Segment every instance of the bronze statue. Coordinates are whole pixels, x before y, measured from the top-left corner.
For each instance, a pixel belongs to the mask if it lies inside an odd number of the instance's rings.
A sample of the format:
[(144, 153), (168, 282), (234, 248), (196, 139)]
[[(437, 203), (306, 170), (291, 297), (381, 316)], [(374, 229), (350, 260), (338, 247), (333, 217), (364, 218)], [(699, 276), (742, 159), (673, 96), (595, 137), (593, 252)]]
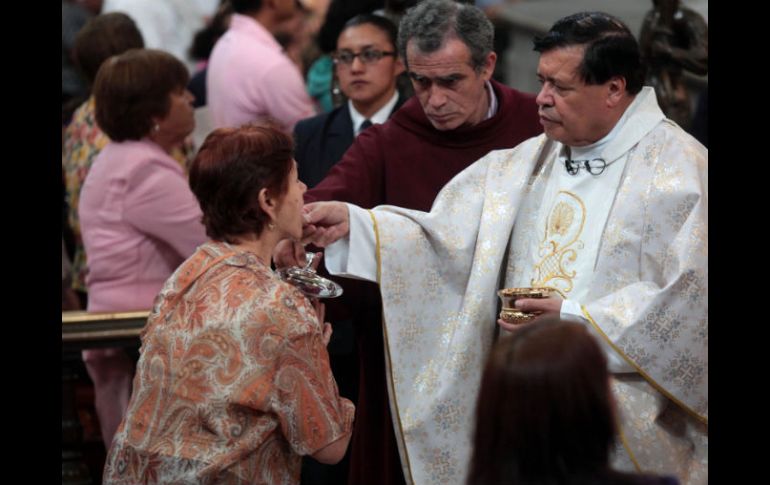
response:
[(690, 94), (683, 82), (683, 70), (698, 75), (706, 75), (708, 71), (708, 27), (701, 15), (689, 8), (680, 5), (680, 0), (653, 0), (654, 8), (647, 13), (642, 25), (640, 37), (640, 45), (647, 72), (646, 82), (656, 90), (659, 102), (666, 115), (685, 129), (689, 129), (692, 117)]

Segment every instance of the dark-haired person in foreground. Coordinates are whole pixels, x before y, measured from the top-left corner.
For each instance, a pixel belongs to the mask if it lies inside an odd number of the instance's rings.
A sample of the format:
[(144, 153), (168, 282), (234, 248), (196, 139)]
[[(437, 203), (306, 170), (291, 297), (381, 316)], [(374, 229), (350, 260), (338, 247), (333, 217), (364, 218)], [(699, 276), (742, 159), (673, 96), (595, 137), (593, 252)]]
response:
[(273, 246), (284, 237), (301, 237), (304, 184), (298, 178), (289, 134), (269, 126), (246, 126), (239, 129), (221, 128), (208, 136), (190, 168), (190, 186), (201, 207), (206, 233), (212, 239), (199, 247), (166, 282), (159, 294), (142, 335), (142, 347), (130, 402), (108, 457), (104, 475), (104, 484), (152, 484), (291, 485), (299, 483), (301, 455), (310, 455), (324, 463), (336, 463), (344, 456), (351, 434), (355, 406), (340, 396), (330, 370), (326, 346), (331, 335), (331, 326), (323, 322), (323, 305), (313, 304), (294, 287), (282, 281), (269, 267)]
[(620, 413), (621, 446), (612, 457), (617, 468), (673, 475), (686, 484), (706, 484), (708, 444), (708, 245), (708, 150), (663, 114), (650, 87), (643, 87), (639, 47), (629, 29), (613, 16), (597, 12), (575, 14), (560, 20), (534, 46), (541, 53), (537, 73), (543, 85), (537, 99), (545, 135), (526, 141), (514, 149), (494, 151), (461, 173), (442, 190), (429, 214), (389, 206), (367, 211), (353, 205), (331, 202), (308, 205), (307, 236), (321, 246), (351, 234), (326, 250), (326, 265), (330, 272), (379, 281), (398, 415), (415, 484), (460, 483), (470, 455), (468, 420), (479, 385), (480, 369), (494, 338), (498, 288), (553, 286), (563, 297), (517, 300), (520, 310), (559, 314), (581, 322), (601, 339), (606, 350)]
[(619, 437), (616, 421), (616, 412), (605, 354), (598, 342), (582, 324), (559, 319), (556, 315), (542, 317), (531, 325), (526, 325), (511, 336), (503, 336), (492, 349), (483, 374), (476, 409), (473, 453), (467, 485), (512, 485), (535, 484), (591, 485), (677, 485), (679, 481), (669, 476), (642, 475), (615, 471), (609, 466), (610, 454)]

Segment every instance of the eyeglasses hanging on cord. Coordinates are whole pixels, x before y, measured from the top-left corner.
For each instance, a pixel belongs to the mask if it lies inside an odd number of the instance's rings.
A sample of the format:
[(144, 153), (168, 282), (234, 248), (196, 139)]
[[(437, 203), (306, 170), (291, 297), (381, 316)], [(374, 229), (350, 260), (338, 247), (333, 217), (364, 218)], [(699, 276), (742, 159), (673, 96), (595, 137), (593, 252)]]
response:
[(604, 159), (600, 158), (589, 160), (577, 160), (565, 159), (565, 168), (570, 175), (577, 175), (577, 174), (581, 168), (593, 175), (600, 175), (605, 169), (607, 165)]

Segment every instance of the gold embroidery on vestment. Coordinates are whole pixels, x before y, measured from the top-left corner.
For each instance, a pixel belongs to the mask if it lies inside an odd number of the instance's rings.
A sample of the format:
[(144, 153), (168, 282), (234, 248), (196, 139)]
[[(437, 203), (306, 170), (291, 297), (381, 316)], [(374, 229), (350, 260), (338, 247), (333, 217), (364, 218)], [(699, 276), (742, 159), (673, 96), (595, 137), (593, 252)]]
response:
[[(574, 285), (573, 281), (577, 272), (568, 268), (577, 258), (577, 250), (583, 249), (583, 242), (579, 240), (586, 220), (586, 211), (584, 203), (576, 194), (568, 191), (558, 191), (557, 200), (563, 195), (567, 200), (560, 200), (556, 203), (546, 219), (544, 236), (539, 246), (539, 253), (542, 258), (534, 267), (535, 274), (530, 283), (532, 287), (561, 286), (563, 292), (570, 292)], [(560, 240), (567, 239), (566, 243)]]

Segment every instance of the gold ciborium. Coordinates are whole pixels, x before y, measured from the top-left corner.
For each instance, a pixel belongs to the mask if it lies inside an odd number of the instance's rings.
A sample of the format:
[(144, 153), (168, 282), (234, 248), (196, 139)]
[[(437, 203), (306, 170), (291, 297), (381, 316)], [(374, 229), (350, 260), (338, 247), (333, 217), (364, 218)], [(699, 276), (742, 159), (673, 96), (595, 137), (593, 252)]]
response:
[(537, 288), (525, 287), (523, 288), (507, 288), (499, 290), (497, 293), (502, 302), (502, 308), (499, 316), (501, 320), (511, 324), (519, 324), (526, 323), (538, 315), (535, 313), (523, 312), (515, 308), (515, 304), (516, 300), (524, 298), (547, 298), (551, 296), (551, 289), (547, 288)]

